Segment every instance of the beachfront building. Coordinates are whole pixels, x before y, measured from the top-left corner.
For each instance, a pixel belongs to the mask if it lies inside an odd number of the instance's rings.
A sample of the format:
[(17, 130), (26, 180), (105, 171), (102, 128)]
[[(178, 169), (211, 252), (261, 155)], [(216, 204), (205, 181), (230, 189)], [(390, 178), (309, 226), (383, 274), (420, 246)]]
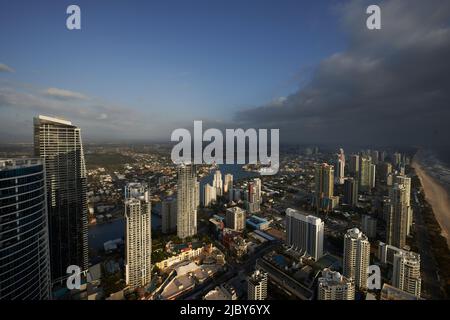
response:
[(413, 215), (412, 217), (413, 212), (411, 206), (411, 178), (404, 175), (397, 175), (395, 178), (395, 183), (403, 185), (405, 190), (404, 204), (407, 208), (407, 226), (406, 235), (410, 235), (412, 225), (413, 221)]
[(405, 247), (406, 243), (406, 239), (408, 228), (408, 217), (410, 214), (410, 207), (407, 201), (409, 197), (407, 190), (403, 184), (395, 183), (390, 190), (387, 217), (388, 218), (387, 225), (387, 229), (386, 242), (391, 245), (401, 249)]
[(413, 295), (420, 298), (421, 290), (420, 260), (420, 255), (416, 253), (412, 252), (399, 252), (394, 255), (392, 281), (392, 285), (397, 288)]

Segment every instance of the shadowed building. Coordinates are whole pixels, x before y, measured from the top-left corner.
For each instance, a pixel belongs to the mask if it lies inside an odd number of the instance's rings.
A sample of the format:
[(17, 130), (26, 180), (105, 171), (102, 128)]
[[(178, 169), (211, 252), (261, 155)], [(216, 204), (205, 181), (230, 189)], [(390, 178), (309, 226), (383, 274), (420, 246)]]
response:
[(86, 173), (84, 156), (80, 130), (69, 121), (40, 115), (34, 119), (34, 153), (36, 157), (40, 157), (44, 162), (46, 174), (47, 202), (49, 222), (51, 273), (53, 283), (63, 282), (68, 276), (66, 272), (68, 265), (78, 265), (82, 271), (86, 271), (88, 267), (88, 223)]

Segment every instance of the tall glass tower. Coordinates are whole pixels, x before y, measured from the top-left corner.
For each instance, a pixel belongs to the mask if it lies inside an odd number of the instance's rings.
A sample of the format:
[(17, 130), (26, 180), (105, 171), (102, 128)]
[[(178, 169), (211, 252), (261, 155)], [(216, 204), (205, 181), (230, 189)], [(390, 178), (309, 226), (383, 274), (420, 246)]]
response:
[(0, 161), (0, 300), (37, 300), (50, 298), (50, 268), (48, 234), (48, 228), (44, 168), (41, 159), (9, 159)]
[(66, 271), (68, 266), (77, 264), (83, 271), (88, 269), (87, 195), (86, 173), (84, 156), (80, 130), (69, 121), (40, 115), (34, 119), (34, 150), (35, 156), (40, 157), (44, 162), (46, 173), (47, 201), (48, 206), (51, 272), (53, 285), (64, 280), (67, 276)]

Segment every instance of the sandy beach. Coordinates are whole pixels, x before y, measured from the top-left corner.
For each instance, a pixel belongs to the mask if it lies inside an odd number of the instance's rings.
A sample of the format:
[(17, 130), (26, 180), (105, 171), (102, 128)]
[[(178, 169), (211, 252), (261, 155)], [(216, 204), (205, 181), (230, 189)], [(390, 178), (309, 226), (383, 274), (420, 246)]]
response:
[(442, 230), (441, 234), (447, 239), (447, 243), (450, 248), (450, 200), (449, 195), (445, 188), (427, 173), (420, 165), (417, 161), (413, 160), (412, 165), (416, 172), (420, 180), (425, 193), (425, 197), (426, 199), (432, 207), (435, 216)]

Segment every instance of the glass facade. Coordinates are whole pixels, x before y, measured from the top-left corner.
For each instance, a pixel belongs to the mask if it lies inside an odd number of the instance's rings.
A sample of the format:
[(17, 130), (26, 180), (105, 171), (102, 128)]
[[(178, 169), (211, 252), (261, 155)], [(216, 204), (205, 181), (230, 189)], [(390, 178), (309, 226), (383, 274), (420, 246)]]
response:
[(0, 299), (7, 300), (27, 300), (50, 299), (50, 271), (46, 199), (45, 178), (43, 165), (39, 159), (19, 159), (15, 160), (0, 160)]

